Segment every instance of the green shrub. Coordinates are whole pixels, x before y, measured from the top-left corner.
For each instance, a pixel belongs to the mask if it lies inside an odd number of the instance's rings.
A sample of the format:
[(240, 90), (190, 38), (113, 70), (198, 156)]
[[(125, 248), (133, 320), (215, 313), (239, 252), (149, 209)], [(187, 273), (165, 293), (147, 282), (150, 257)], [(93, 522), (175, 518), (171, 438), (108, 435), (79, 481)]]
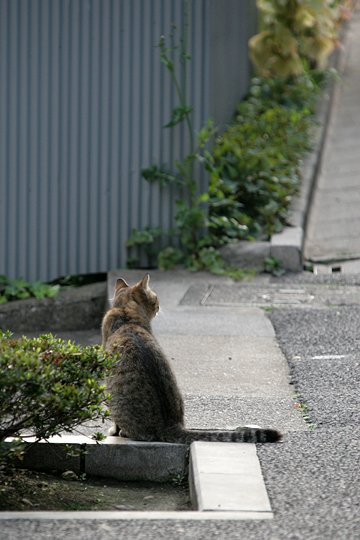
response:
[(30, 283), (21, 278), (10, 280), (5, 275), (0, 275), (0, 304), (3, 304), (9, 301), (13, 300), (26, 299), (32, 297), (38, 298), (53, 297), (57, 295), (61, 285), (51, 285), (38, 281)]
[(266, 76), (279, 76), (299, 75), (304, 73), (306, 64), (313, 68), (324, 69), (329, 56), (338, 44), (338, 27), (342, 17), (341, 2), (337, 0), (257, 0), (257, 5), (260, 11), (262, 24), (262, 32), (252, 37), (249, 42), (250, 56), (259, 74)]
[(5, 333), (0, 331), (0, 455), (9, 454), (12, 450), (2, 442), (9, 436), (25, 439), (25, 434), (40, 439), (46, 439), (61, 432), (68, 432), (85, 421), (108, 417), (108, 412), (102, 405), (106, 398), (105, 387), (102, 382), (106, 373), (117, 359), (108, 357), (99, 346), (83, 347), (58, 339), (49, 334), (31, 339), (24, 337), (14, 340), (9, 332)]
[(307, 76), (299, 79), (254, 79), (247, 99), (239, 104), (235, 117), (235, 122), (219, 137), (213, 149), (214, 165), (209, 188), (210, 197), (209, 206), (209, 225), (220, 244), (237, 239), (260, 237), (267, 237), (283, 228), (292, 196), (297, 192), (300, 182), (300, 173), (299, 166), (302, 158), (311, 148), (311, 130), (314, 124), (313, 116), (320, 82)]

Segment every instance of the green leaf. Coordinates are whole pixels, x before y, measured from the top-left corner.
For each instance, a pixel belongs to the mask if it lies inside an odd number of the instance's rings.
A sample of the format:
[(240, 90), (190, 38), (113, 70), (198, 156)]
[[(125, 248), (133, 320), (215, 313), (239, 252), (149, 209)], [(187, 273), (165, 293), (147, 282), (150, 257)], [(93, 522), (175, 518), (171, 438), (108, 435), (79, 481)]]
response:
[(60, 285), (55, 285), (53, 286), (49, 286), (47, 287), (46, 296), (49, 297), (53, 297), (57, 296), (60, 290)]
[(98, 442), (102, 441), (106, 439), (106, 435), (100, 432), (97, 432), (92, 435), (92, 439)]
[(142, 175), (144, 179), (151, 183), (158, 182), (162, 188), (170, 184), (178, 182), (177, 176), (166, 170), (165, 166), (159, 167), (155, 165), (151, 166), (142, 170)]
[(171, 246), (167, 246), (169, 247), (163, 249), (159, 254), (158, 259), (158, 263), (159, 269), (164, 270), (169, 270), (174, 268), (183, 262), (184, 256), (183, 252), (179, 249)]
[(26, 288), (28, 284), (29, 283), (22, 278), (18, 278), (18, 279), (11, 280), (10, 283), (14, 288), (19, 289)]
[(161, 234), (161, 228), (146, 228), (142, 230), (133, 229), (130, 237), (126, 243), (127, 247), (139, 246), (148, 244), (152, 244)]
[(213, 120), (209, 119), (206, 124), (202, 127), (198, 133), (197, 137), (198, 141), (199, 148), (203, 148), (213, 135), (216, 133), (216, 129)]
[(164, 128), (171, 128), (177, 125), (183, 121), (192, 111), (192, 107), (186, 106), (178, 106), (180, 107), (175, 107), (172, 112), (170, 121), (165, 125), (164, 124)]
[(208, 193), (205, 193), (201, 194), (198, 198), (198, 202), (201, 203), (207, 203), (209, 201), (210, 197)]

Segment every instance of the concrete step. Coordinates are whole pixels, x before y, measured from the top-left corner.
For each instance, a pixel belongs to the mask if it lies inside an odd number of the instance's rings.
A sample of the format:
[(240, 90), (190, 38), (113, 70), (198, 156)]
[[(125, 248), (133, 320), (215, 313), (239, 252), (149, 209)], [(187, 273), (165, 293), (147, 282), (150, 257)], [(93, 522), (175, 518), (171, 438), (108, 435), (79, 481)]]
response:
[(199, 511), (218, 511), (241, 512), (247, 513), (250, 520), (255, 515), (264, 519), (271, 519), (273, 516), (256, 451), (255, 445), (242, 443), (231, 444), (225, 443), (196, 442), (191, 445), (190, 466), (190, 490), (192, 502)]

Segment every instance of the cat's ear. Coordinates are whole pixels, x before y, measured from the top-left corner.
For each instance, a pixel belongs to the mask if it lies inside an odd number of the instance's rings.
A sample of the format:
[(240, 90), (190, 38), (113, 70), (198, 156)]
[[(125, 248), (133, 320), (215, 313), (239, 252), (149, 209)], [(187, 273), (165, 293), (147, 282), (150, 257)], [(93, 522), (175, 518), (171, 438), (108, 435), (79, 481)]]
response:
[(146, 274), (142, 280), (141, 279), (140, 285), (142, 288), (146, 290), (149, 289), (150, 275), (148, 274)]
[(118, 278), (116, 282), (115, 289), (116, 292), (124, 288), (125, 288), (129, 287), (128, 283), (122, 278)]

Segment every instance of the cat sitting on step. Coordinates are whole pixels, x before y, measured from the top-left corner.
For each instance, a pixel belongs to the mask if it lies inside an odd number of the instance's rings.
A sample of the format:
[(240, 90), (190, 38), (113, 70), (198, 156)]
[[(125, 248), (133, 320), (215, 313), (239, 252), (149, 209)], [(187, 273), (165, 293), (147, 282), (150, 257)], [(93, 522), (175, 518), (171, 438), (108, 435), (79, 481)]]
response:
[(104, 348), (110, 353), (119, 353), (120, 357), (108, 381), (108, 390), (111, 396), (109, 406), (114, 425), (108, 434), (124, 436), (138, 441), (151, 441), (184, 443), (189, 444), (194, 441), (245, 442), (255, 443), (274, 442), (280, 440), (281, 435), (277, 430), (252, 427), (240, 427), (233, 431), (190, 430), (184, 427), (184, 403), (175, 376), (167, 359), (154, 336), (151, 329), (151, 321), (159, 311), (159, 302), (157, 296), (149, 286), (150, 277), (148, 273), (142, 280), (133, 286), (129, 286), (124, 279), (117, 279), (112, 307), (105, 314), (102, 324), (102, 340)]

